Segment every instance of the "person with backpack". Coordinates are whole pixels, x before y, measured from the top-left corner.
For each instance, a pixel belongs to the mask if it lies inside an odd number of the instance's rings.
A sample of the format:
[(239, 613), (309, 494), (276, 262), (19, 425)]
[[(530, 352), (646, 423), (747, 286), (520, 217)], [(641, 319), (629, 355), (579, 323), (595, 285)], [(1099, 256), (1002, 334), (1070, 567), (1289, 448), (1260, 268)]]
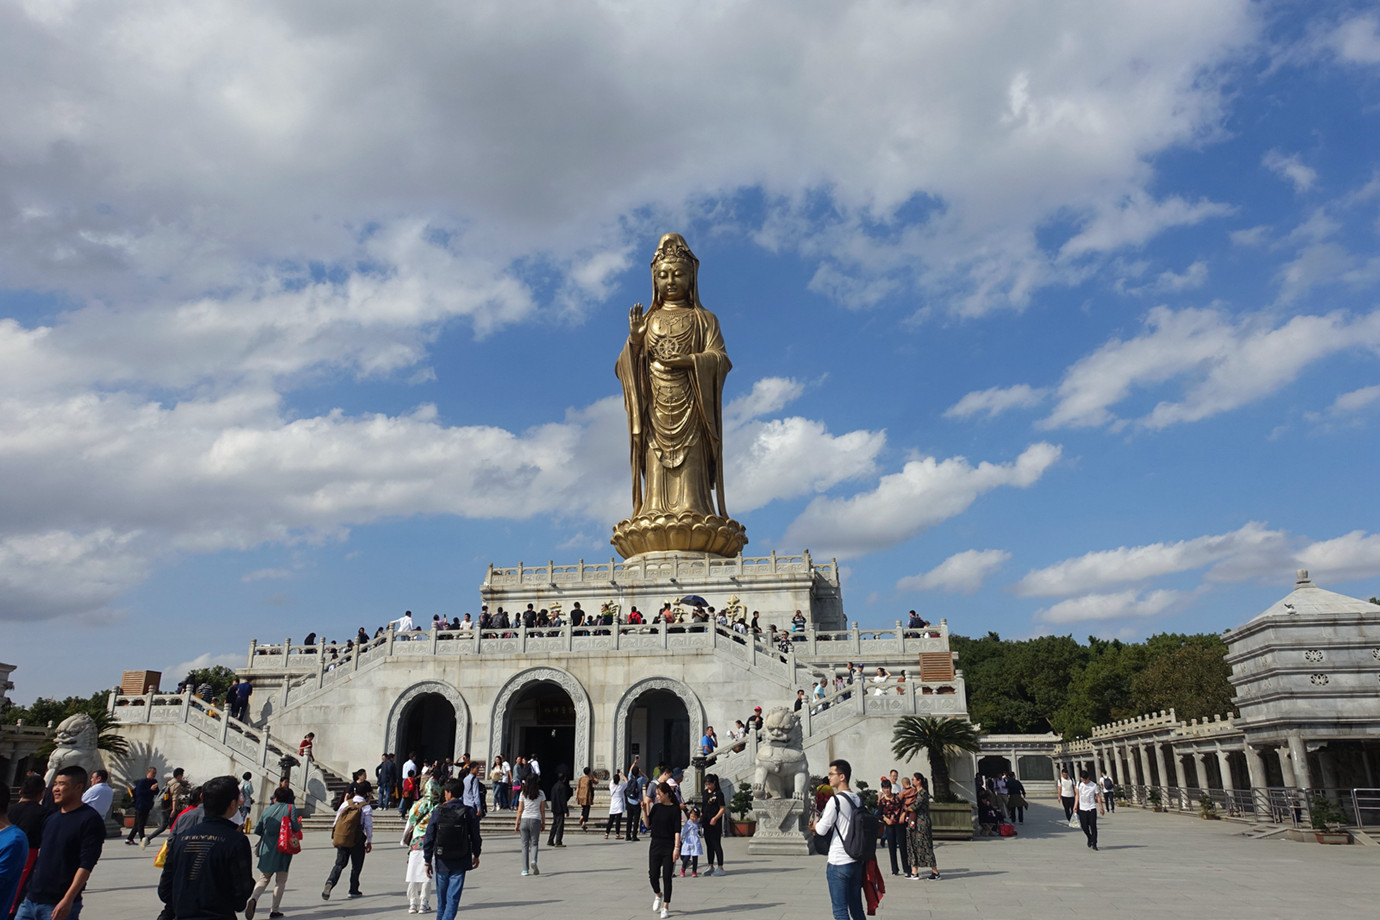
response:
[(912, 786), (917, 793), (908, 810), (906, 817), (908, 828), (907, 842), (911, 872), (908, 878), (920, 879), (920, 867), (927, 865), (930, 869), (929, 880), (939, 880), (941, 876), (938, 870), (933, 841), (932, 825), (930, 813), (930, 796), (926, 781), (920, 773), (914, 773)]
[(435, 879), (438, 907), (437, 920), (455, 920), (467, 870), (479, 867), (482, 844), (478, 815), (463, 802), (464, 789), (462, 781), (450, 779), (444, 789), (445, 802), (432, 811), (422, 842), (423, 857), (428, 875)]
[[(820, 817), (811, 823), (818, 849), (827, 841), (827, 859), (826, 876), (834, 920), (865, 920), (866, 916), (862, 898), (864, 861), (862, 849), (866, 842), (866, 833), (860, 833), (863, 814), (860, 797), (849, 788), (852, 767), (846, 759), (830, 762), (827, 779), (834, 793), (825, 804)], [(875, 829), (870, 842), (875, 851)], [(853, 843), (852, 853), (846, 841)]]
[(632, 766), (629, 770), (627, 784), (624, 791), (626, 807), (626, 825), (625, 840), (635, 842), (639, 841), (639, 832), (643, 817), (644, 793), (644, 779), (638, 766)]
[(263, 895), (271, 882), (275, 885), (269, 918), (284, 917), (280, 910), (293, 855), (300, 850), (301, 824), (294, 807), (295, 795), (291, 788), (279, 787), (274, 792), (273, 801), (261, 814), (253, 832), (260, 838), (256, 849), (260, 878), (247, 903), (244, 912), (245, 920), (253, 920), (259, 898)]
[(355, 794), (341, 804), (332, 827), (332, 843), (336, 850), (335, 862), (322, 891), (322, 900), (329, 900), (332, 889), (338, 882), (342, 871), (348, 862), (351, 866), (348, 897), (355, 898), (364, 896), (359, 887), (360, 876), (366, 855), (372, 851), (372, 810), (369, 801), (373, 786), (366, 780), (359, 780), (355, 785)]

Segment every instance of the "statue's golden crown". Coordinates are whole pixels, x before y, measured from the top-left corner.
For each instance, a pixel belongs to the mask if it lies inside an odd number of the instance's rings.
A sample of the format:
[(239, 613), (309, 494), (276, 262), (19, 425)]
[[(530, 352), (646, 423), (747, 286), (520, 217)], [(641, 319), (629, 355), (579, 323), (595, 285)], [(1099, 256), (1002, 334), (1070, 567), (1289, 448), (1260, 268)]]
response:
[(652, 266), (665, 262), (681, 262), (698, 265), (698, 260), (683, 239), (673, 235), (669, 235), (662, 241), (651, 262)]

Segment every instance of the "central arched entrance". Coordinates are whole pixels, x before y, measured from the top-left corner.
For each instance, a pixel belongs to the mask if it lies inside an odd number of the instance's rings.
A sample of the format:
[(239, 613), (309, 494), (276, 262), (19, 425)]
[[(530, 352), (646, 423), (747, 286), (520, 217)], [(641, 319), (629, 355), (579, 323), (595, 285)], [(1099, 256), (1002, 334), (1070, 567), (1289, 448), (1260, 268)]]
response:
[(560, 772), (570, 778), (575, 757), (576, 727), (576, 709), (571, 696), (555, 682), (543, 681), (529, 684), (517, 692), (507, 710), (508, 725), (505, 734), (510, 740), (507, 756), (510, 761), (519, 755), (536, 758), (540, 767), (542, 788), (548, 792)]

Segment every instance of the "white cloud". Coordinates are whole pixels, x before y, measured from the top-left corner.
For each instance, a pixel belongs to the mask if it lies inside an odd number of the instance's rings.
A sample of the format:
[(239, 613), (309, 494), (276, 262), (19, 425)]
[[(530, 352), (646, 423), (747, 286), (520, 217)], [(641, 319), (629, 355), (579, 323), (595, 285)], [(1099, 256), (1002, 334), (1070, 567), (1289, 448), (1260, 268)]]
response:
[(1357, 530), (1336, 538), (1312, 543), (1300, 551), (1297, 558), (1302, 567), (1307, 568), (1315, 583), (1343, 582), (1380, 577), (1380, 534), (1367, 534), (1363, 531)]
[[(0, 431), (12, 433), (0, 441), (0, 480), (25, 484), (0, 494), (0, 620), (105, 610), (161, 562), (175, 555), (249, 548), (263, 544), (342, 539), (353, 526), (413, 514), (448, 514), (472, 518), (524, 519), (540, 515), (611, 522), (627, 514), (626, 419), (620, 397), (608, 397), (554, 422), (517, 433), (496, 427), (443, 425), (431, 405), (403, 415), (331, 413), (309, 418), (285, 418), (272, 398), (246, 393), (163, 406), (122, 395), (0, 399)], [(834, 436), (818, 420), (792, 417), (737, 421), (726, 440), (730, 512), (749, 511), (776, 500), (826, 490), (843, 481), (874, 475), (885, 434), (859, 430)], [(778, 379), (755, 387), (739, 408), (755, 416), (771, 414), (784, 406), (800, 387)], [(245, 582), (288, 576), (287, 569), (265, 569), (242, 576)]]
[(792, 378), (768, 377), (757, 380), (748, 393), (733, 400), (724, 407), (725, 424), (734, 424), (778, 412), (800, 397), (805, 392), (805, 385)]
[(1091, 594), (1063, 601), (1037, 611), (1035, 618), (1040, 621), (1058, 624), (1119, 619), (1129, 617), (1148, 617), (1160, 615), (1175, 605), (1192, 598), (1192, 593), (1172, 590), (1156, 590), (1142, 596), (1139, 592), (1133, 590), (1106, 594)]
[[(964, 312), (1024, 303), (1032, 287), (1058, 278), (1034, 240), (1036, 229), (1061, 214), (1089, 227), (1081, 247), (1131, 245), (1163, 227), (1199, 218), (1173, 198), (1142, 207), (1158, 153), (1211, 136), (1220, 126), (1223, 92), (1216, 72), (1256, 39), (1263, 17), (1246, 1), (1085, 4), (1059, 0), (1031, 8), (796, 3), (716, 4), (681, 17), (625, 4), (543, 5), (538, 16), (504, 5), (315, 8), (211, 1), (192, 14), (182, 4), (150, 2), (131, 9), (77, 1), (56, 17), (48, 3), (9, 7), (0, 20), (0, 124), (4, 124), (0, 267), (13, 283), (135, 302), (246, 287), (265, 265), (319, 263), (352, 271), (359, 240), (420, 214), (443, 228), (485, 228), (463, 251), (502, 272), (534, 255), (564, 275), (573, 298), (598, 296), (641, 222), (668, 213), (713, 210), (741, 189), (762, 186), (776, 210), (816, 195), (827, 197), (846, 243), (820, 256), (819, 285), (852, 304), (903, 281), (944, 295)], [(935, 206), (918, 232), (887, 243), (897, 209), (917, 200)], [(668, 28), (697, 53), (690, 67), (666, 66), (663, 36)], [(682, 117), (651, 133), (666, 99), (676, 99)], [(791, 240), (790, 247), (814, 252), (815, 240)]]
[(969, 550), (954, 554), (926, 573), (904, 577), (897, 582), (897, 591), (916, 591), (939, 590), (951, 593), (971, 594), (978, 590), (985, 579), (999, 569), (1012, 557), (1006, 550), (983, 550)]
[(900, 472), (883, 476), (875, 490), (846, 498), (815, 498), (788, 528), (782, 542), (788, 545), (808, 546), (824, 554), (843, 557), (854, 556), (899, 543), (943, 521), (962, 513), (981, 495), (1000, 486), (1029, 487), (1060, 457), (1060, 447), (1042, 442), (1030, 446), (1011, 464), (980, 463), (975, 467), (962, 457), (939, 460), (929, 457), (908, 461)]
[(996, 387), (968, 393), (943, 413), (946, 418), (966, 418), (979, 413), (984, 413), (989, 419), (1010, 409), (1031, 407), (1040, 404), (1048, 396), (1048, 390), (1033, 388), (1025, 383), (1009, 387)]
[(1262, 166), (1290, 182), (1294, 186), (1295, 192), (1304, 192), (1309, 190), (1317, 180), (1317, 172), (1304, 164), (1297, 154), (1286, 155), (1276, 149), (1272, 149), (1262, 157)]
[(1244, 247), (1253, 247), (1262, 245), (1267, 242), (1272, 230), (1268, 225), (1257, 225), (1252, 227), (1229, 232), (1229, 238), (1233, 244)]
[(1189, 202), (1175, 195), (1158, 202), (1145, 193), (1137, 192), (1105, 209), (1083, 230), (1063, 245), (1059, 256), (1066, 259), (1096, 252), (1103, 252), (1141, 244), (1168, 228), (1195, 224), (1209, 218), (1230, 215), (1235, 209), (1225, 204), (1207, 201)]
[[(1258, 560), (1264, 556), (1287, 565), (1290, 557), (1286, 535), (1281, 531), (1268, 530), (1263, 524), (1251, 522), (1236, 531), (1171, 543), (1159, 543), (1091, 552), (1026, 574), (1012, 589), (1019, 595), (1048, 597), (1087, 594), (1116, 585), (1140, 582), (1170, 574), (1200, 569), (1235, 558)], [(1223, 568), (1217, 575), (1218, 580), (1231, 571)]]
[(1200, 420), (1270, 395), (1297, 378), (1306, 367), (1329, 356), (1354, 348), (1380, 349), (1380, 312), (1354, 318), (1335, 313), (1324, 316), (1297, 315), (1275, 329), (1256, 316), (1234, 321), (1218, 311), (1190, 309), (1177, 312), (1158, 306), (1146, 318), (1147, 333), (1128, 340), (1112, 340), (1070, 367), (1057, 390), (1054, 410), (1038, 424), (1045, 428), (1101, 426), (1119, 422), (1110, 409), (1137, 390), (1181, 380), (1185, 391), (1182, 400), (1161, 402), (1137, 423), (1149, 429)]
[(265, 568), (249, 572), (242, 576), (240, 580), (244, 583), (250, 583), (262, 580), (279, 580), (292, 578), (295, 574), (291, 569), (277, 568)]
[(1380, 385), (1373, 385), (1348, 392), (1338, 396), (1329, 409), (1329, 414), (1338, 415), (1359, 412), (1380, 401)]
[(1380, 16), (1372, 13), (1356, 16), (1341, 23), (1328, 35), (1328, 43), (1338, 58), (1349, 63), (1374, 65), (1380, 63)]
[[(246, 658), (245, 653), (231, 653), (215, 654), (204, 653), (189, 661), (182, 662), (172, 667), (162, 669), (163, 678), (161, 688), (165, 692), (170, 692), (192, 671), (222, 666), (235, 669), (245, 666)], [(282, 637), (272, 637), (263, 641), (281, 641)]]

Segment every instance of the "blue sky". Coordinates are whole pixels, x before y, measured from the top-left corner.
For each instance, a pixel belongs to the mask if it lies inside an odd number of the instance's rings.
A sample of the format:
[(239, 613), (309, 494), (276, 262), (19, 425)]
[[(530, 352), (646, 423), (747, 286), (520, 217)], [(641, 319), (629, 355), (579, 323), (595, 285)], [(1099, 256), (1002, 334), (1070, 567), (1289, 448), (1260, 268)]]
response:
[(462, 4), (92, 3), (11, 4), (0, 15), (0, 656), (16, 665), (17, 701), (111, 686), (122, 669), (239, 662), (249, 639), (348, 634), (399, 615), (474, 612), (485, 565), (608, 559), (610, 525), (627, 514), (626, 432), (613, 367), (633, 301), (650, 302), (649, 259), (662, 232), (683, 232), (701, 260), (700, 295), (720, 319), (734, 368), (727, 381), (727, 506), (749, 528), (749, 554), (811, 552), (841, 559), (848, 618), (881, 626), (913, 606), (967, 634), (1114, 636), (1230, 628), (1285, 594), (1302, 565), (1325, 587), (1364, 597), (1380, 592), (1375, 430), (1380, 421), (1380, 163), (1380, 19), (1372, 5), (1220, 2), (956, 3)]

